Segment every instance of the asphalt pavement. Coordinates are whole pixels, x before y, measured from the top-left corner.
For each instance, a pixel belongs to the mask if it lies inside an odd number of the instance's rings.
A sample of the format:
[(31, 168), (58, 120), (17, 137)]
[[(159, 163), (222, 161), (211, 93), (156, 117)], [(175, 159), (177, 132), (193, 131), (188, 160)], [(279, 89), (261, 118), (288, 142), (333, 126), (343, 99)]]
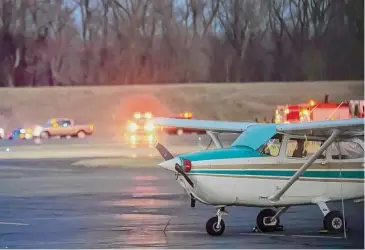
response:
[[(189, 200), (175, 180), (171, 173), (159, 168), (110, 168), (106, 167), (92, 168), (70, 166), (77, 159), (67, 160), (41, 160), (0, 160), (0, 248), (121, 248), (144, 247), (171, 248), (364, 248), (364, 203), (345, 202), (345, 210), (350, 230), (347, 234), (347, 239), (343, 239), (344, 234), (322, 235), (318, 233), (322, 223), (322, 214), (317, 206), (293, 207), (281, 216), (281, 222), (284, 226), (284, 231), (271, 234), (251, 233), (259, 208), (233, 207), (228, 209), (229, 215), (224, 217), (227, 231), (220, 237), (209, 237), (205, 231), (205, 222), (215, 214), (215, 208), (197, 203), (196, 208), (190, 208)], [(330, 204), (331, 208), (341, 209), (341, 203)]]
[[(123, 136), (107, 137), (97, 136), (89, 136), (82, 139), (76, 138), (72, 138), (68, 139), (64, 138), (54, 138), (41, 140), (39, 143), (36, 142), (32, 139), (22, 140), (24, 139), (13, 139), (15, 140), (1, 139), (0, 142), (0, 147), (27, 146), (47, 145), (51, 146), (56, 145), (76, 145), (85, 146), (107, 144), (114, 145), (123, 144), (123, 145), (127, 144)], [(196, 144), (200, 143), (209, 144), (211, 138), (207, 135), (187, 134), (180, 136), (171, 136), (163, 134), (158, 138), (161, 143), (166, 143), (170, 145), (179, 145)], [(222, 143), (227, 144), (232, 143), (235, 138), (237, 138), (238, 134), (230, 134), (221, 134), (220, 136)]]
[[(22, 159), (69, 158), (87, 157), (91, 158), (96, 157), (147, 157), (151, 157), (160, 156), (157, 150), (153, 147), (153, 143), (149, 145), (145, 144), (132, 145), (122, 138), (102, 138), (93, 136), (83, 139), (50, 139), (38, 141), (32, 140), (0, 140), (0, 159)], [(192, 135), (174, 136), (161, 136), (158, 141), (164, 145), (174, 154), (178, 154), (200, 150), (204, 150), (209, 147), (214, 149), (214, 143), (212, 143), (210, 137), (206, 135), (200, 135), (190, 134)], [(226, 134), (221, 136), (223, 145), (228, 146), (237, 138), (237, 134)]]

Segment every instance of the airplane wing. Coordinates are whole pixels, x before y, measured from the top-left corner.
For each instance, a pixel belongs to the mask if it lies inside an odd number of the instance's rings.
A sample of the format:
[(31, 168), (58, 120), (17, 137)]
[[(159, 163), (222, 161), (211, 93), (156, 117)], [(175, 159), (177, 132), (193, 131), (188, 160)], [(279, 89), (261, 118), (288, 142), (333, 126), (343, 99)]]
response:
[(286, 124), (278, 126), (276, 130), (281, 133), (285, 133), (293, 135), (305, 135), (324, 136), (328, 138), (319, 149), (319, 150), (310, 157), (307, 162), (303, 164), (301, 168), (288, 180), (284, 186), (280, 188), (277, 192), (267, 198), (274, 203), (279, 200), (282, 195), (292, 186), (313, 163), (332, 143), (337, 137), (346, 136), (359, 136), (364, 134), (364, 119), (357, 118), (355, 119), (338, 120), (328, 121), (310, 122), (306, 123)]
[(166, 118), (153, 118), (153, 124), (169, 127), (173, 127), (184, 128), (204, 130), (208, 131), (226, 133), (242, 132), (252, 125), (256, 125), (258, 123), (244, 122), (221, 121), (207, 120), (181, 119)]
[(334, 129), (340, 130), (340, 136), (359, 136), (364, 135), (364, 118), (355, 118), (353, 119), (336, 120), (332, 120), (313, 122), (300, 123), (286, 124), (282, 124), (277, 126), (276, 130), (280, 133), (295, 135), (305, 135), (320, 136), (327, 137), (331, 135)]

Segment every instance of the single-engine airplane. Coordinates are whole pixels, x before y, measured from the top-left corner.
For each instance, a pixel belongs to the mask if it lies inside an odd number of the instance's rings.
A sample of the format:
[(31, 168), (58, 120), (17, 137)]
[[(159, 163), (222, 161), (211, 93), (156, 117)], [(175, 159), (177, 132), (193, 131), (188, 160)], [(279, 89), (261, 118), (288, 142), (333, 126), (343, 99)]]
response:
[[(209, 219), (206, 224), (206, 230), (209, 235), (220, 236), (225, 230), (225, 224), (221, 216), (227, 214), (226, 207), (231, 206), (247, 206), (263, 208), (256, 217), (256, 228), (262, 232), (270, 232), (281, 230), (280, 216), (291, 206), (317, 204), (324, 215), (323, 230), (335, 232), (347, 230), (346, 221), (341, 212), (330, 210), (325, 202), (347, 200), (364, 201), (364, 119), (337, 120), (288, 124), (264, 124), (244, 122), (213, 121), (201, 120), (187, 120), (164, 118), (156, 118), (152, 121), (158, 125), (179, 127), (205, 130), (216, 145), (216, 149), (184, 154), (174, 157), (164, 146), (157, 142), (155, 146), (165, 160), (160, 166), (175, 173), (176, 179), (179, 183), (191, 197), (191, 206), (195, 207), (196, 200), (202, 203), (215, 206), (217, 210), (216, 216)], [(224, 132), (241, 133), (237, 138), (228, 148), (224, 148), (217, 135)]]

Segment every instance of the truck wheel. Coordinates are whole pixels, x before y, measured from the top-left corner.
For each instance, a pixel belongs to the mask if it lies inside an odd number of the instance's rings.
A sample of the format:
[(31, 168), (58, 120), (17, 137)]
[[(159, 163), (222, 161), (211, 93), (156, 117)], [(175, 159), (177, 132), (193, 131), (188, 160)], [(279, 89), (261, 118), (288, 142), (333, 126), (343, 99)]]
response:
[(77, 133), (77, 137), (80, 138), (85, 138), (86, 134), (84, 131), (80, 131)]
[(50, 135), (47, 131), (45, 131), (41, 133), (40, 136), (42, 139), (47, 139), (51, 136)]

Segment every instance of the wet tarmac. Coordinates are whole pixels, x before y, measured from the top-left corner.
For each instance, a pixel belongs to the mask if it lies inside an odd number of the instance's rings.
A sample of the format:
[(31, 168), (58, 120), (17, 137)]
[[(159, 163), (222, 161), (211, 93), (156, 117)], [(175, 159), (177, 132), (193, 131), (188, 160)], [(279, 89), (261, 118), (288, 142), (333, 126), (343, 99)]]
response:
[[(124, 136), (111, 138), (112, 137), (100, 137), (90, 136), (82, 139), (76, 138), (67, 139), (65, 138), (57, 138), (45, 139), (38, 141), (31, 139), (24, 140), (20, 139), (11, 140), (5, 139), (0, 140), (0, 147), (29, 146), (36, 146), (43, 145), (47, 146), (66, 145), (78, 145), (82, 146), (101, 145), (125, 145), (129, 143), (122, 137)], [(196, 144), (201, 143), (206, 146), (210, 141), (210, 137), (207, 135), (199, 135), (192, 133), (194, 134), (185, 134), (181, 136), (169, 136), (164, 134), (158, 137), (158, 140), (162, 143), (173, 145), (177, 145)], [(223, 144), (229, 144), (233, 142), (235, 138), (237, 138), (238, 134), (221, 134), (220, 137)]]
[[(215, 214), (215, 208), (198, 203), (195, 208), (190, 208), (190, 203), (188, 198), (170, 173), (158, 168), (97, 168), (71, 167), (72, 160), (1, 160), (0, 165), (0, 248), (121, 248), (144, 247), (169, 248), (364, 248), (364, 203), (345, 202), (345, 210), (350, 230), (347, 234), (347, 239), (343, 239), (344, 234), (322, 235), (318, 233), (322, 223), (322, 215), (317, 206), (297, 207), (290, 208), (281, 218), (281, 222), (284, 226), (284, 231), (268, 235), (252, 232), (259, 208), (233, 207), (228, 209), (229, 215), (224, 217), (227, 229), (221, 237), (209, 237), (205, 231), (205, 222)], [(341, 204), (330, 204), (331, 208), (341, 209)]]

